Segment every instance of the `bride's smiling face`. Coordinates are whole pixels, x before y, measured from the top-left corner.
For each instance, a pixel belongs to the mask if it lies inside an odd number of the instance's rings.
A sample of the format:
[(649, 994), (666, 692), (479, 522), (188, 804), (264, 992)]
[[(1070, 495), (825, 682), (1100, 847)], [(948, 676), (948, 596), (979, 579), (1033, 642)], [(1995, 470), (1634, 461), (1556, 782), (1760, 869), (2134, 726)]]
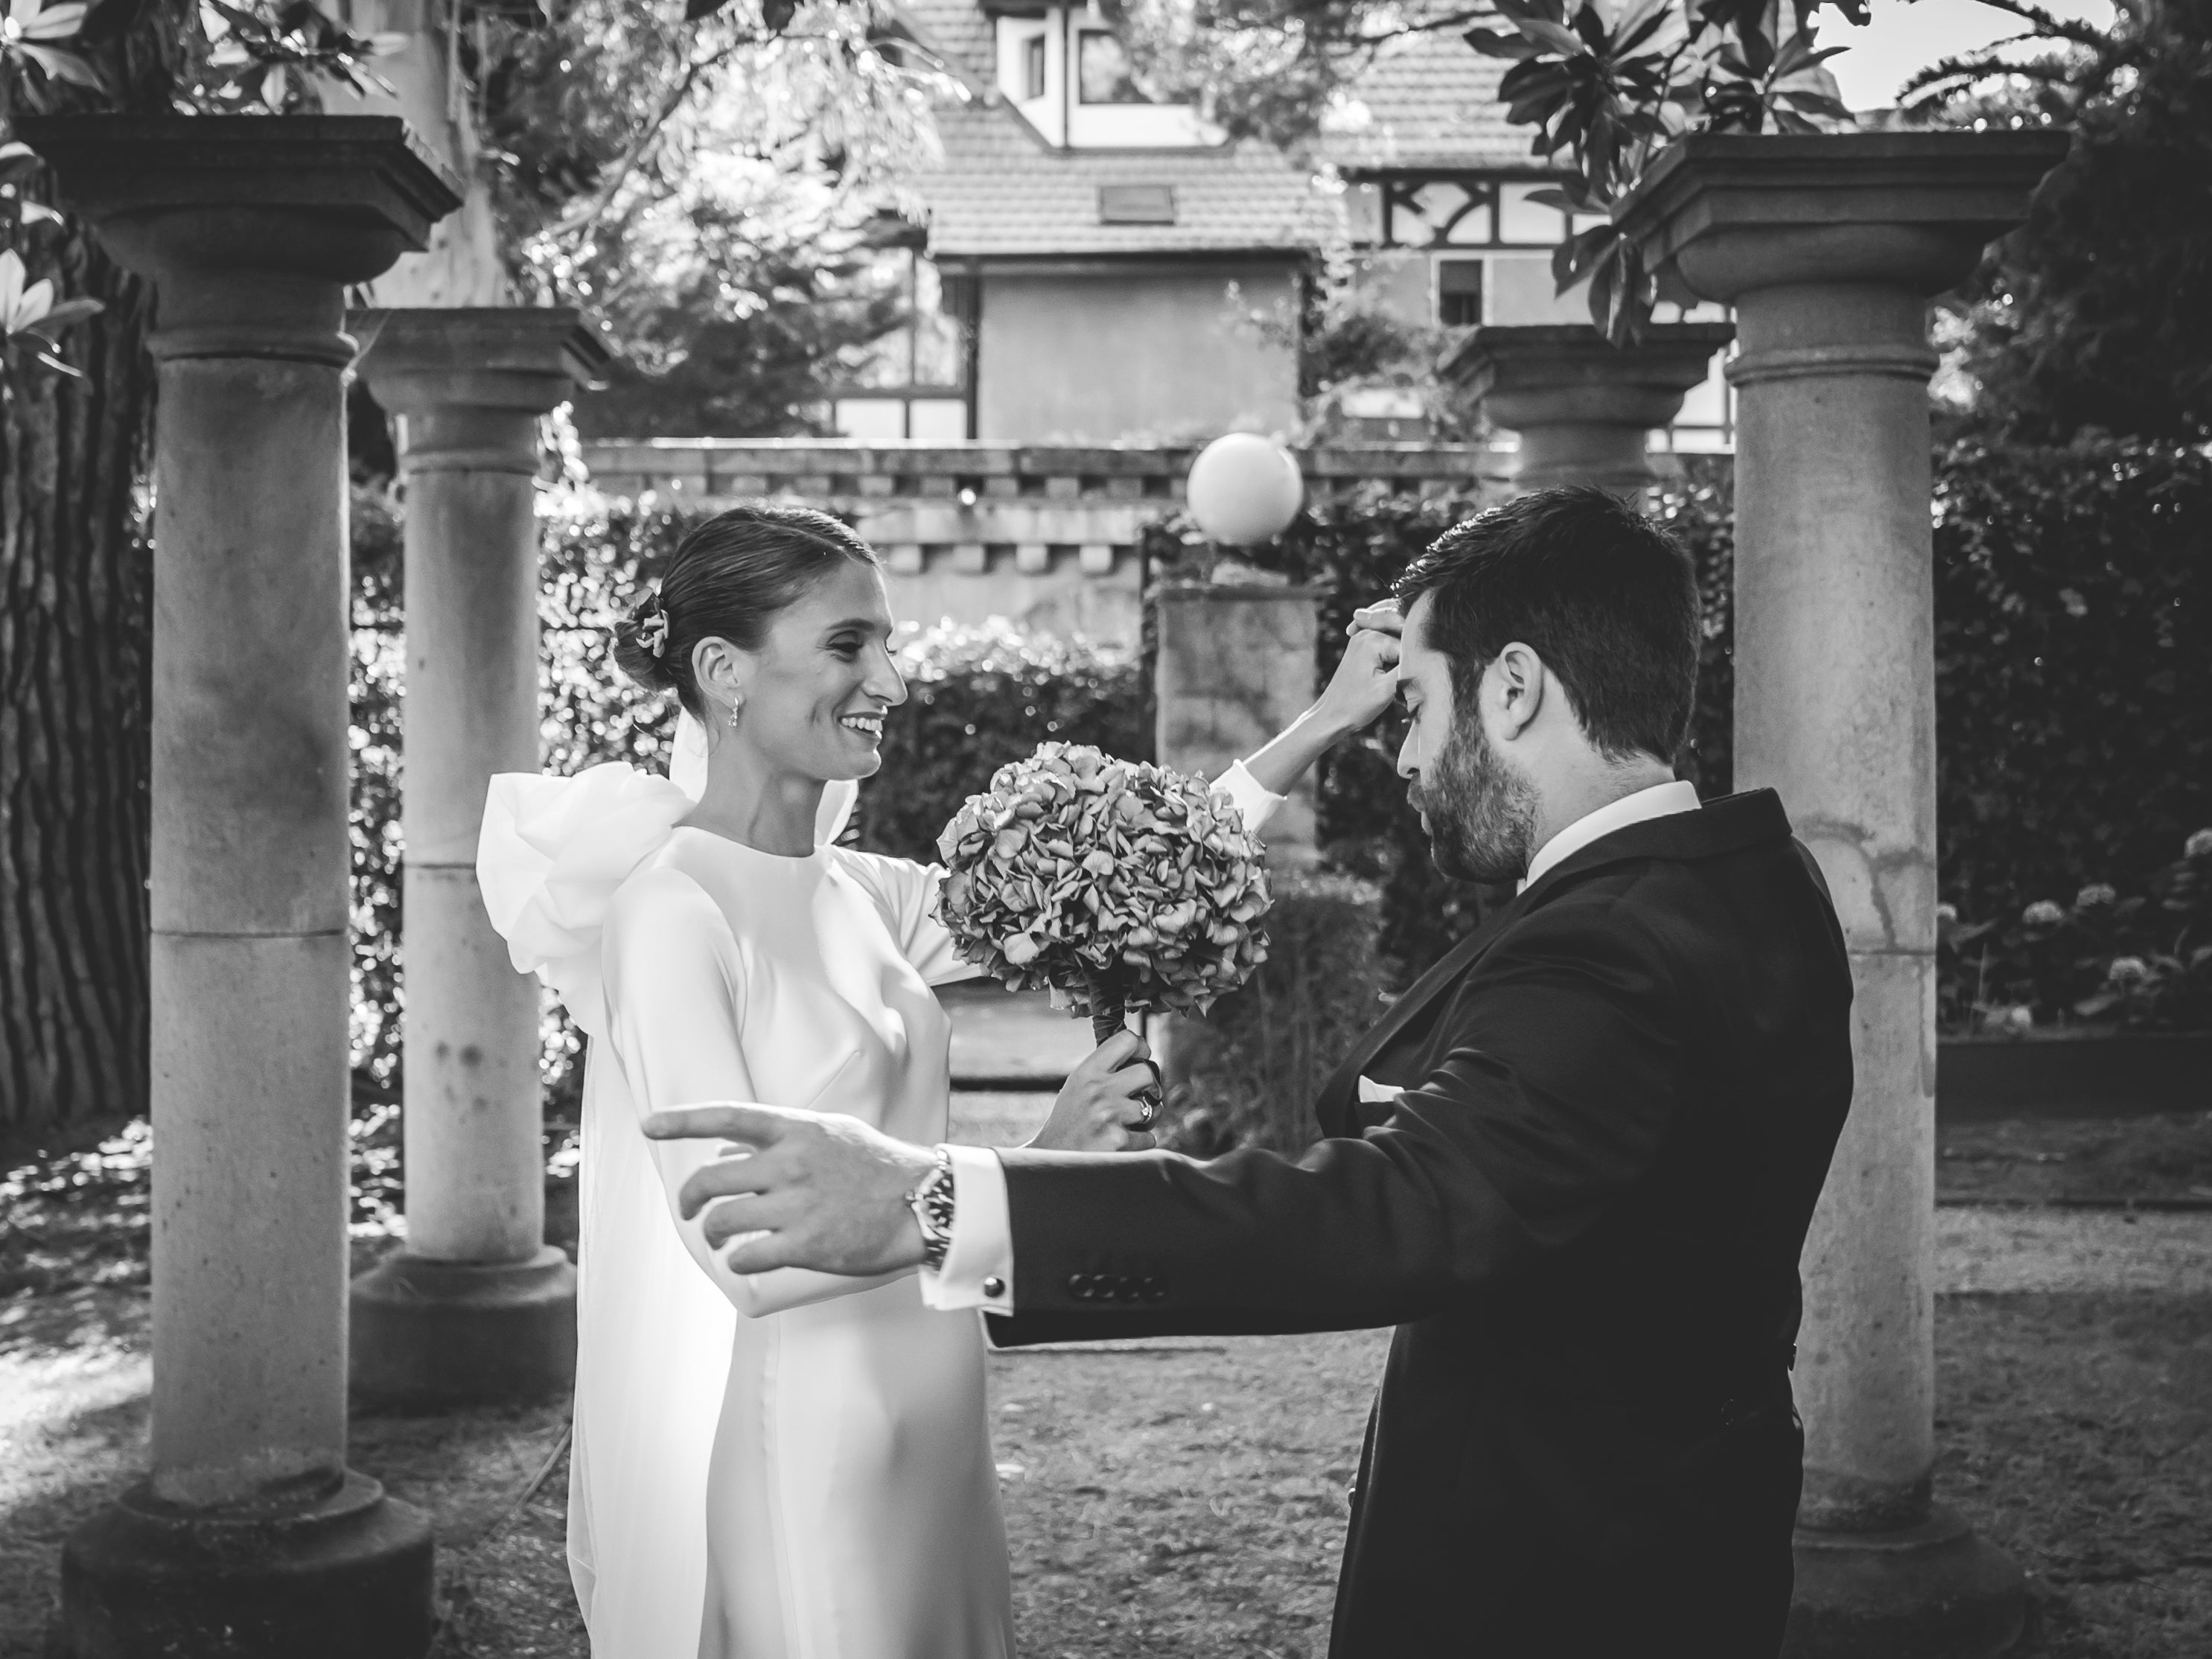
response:
[(907, 700), (907, 687), (888, 650), (894, 622), (878, 570), (858, 560), (846, 559), (775, 616), (757, 650), (746, 651), (721, 641), (702, 641), (701, 653), (720, 659), (702, 664), (702, 680), (720, 693), (725, 685), (742, 697), (736, 725), (720, 734), (751, 749), (771, 769), (824, 781), (866, 778), (879, 769), (884, 714)]

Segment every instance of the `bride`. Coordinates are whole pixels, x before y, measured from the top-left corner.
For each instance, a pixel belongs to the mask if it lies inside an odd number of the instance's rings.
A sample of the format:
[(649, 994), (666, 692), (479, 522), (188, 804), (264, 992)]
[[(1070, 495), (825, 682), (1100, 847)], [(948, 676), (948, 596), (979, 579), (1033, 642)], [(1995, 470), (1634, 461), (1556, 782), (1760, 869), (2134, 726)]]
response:
[[(796, 1269), (735, 1274), (674, 1207), (674, 1194), (716, 1150), (710, 1142), (649, 1142), (638, 1127), (645, 1112), (707, 1100), (755, 1101), (848, 1114), (901, 1139), (933, 1145), (947, 1134), (950, 1025), (930, 987), (970, 975), (933, 914), (940, 870), (835, 845), (859, 780), (877, 771), (884, 718), (907, 694), (887, 647), (893, 623), (874, 553), (838, 520), (804, 508), (759, 505), (720, 513), (683, 539), (660, 583), (617, 629), (617, 662), (647, 690), (674, 690), (685, 713), (672, 780), (608, 763), (568, 779), (507, 774), (492, 781), (477, 865), (486, 906), (518, 969), (545, 976), (590, 1039), (583, 1103), (578, 1358), (568, 1511), (571, 1573), (597, 1659), (993, 1659), (1012, 1653), (1008, 1565), (986, 1420), (983, 1333), (975, 1313), (933, 1310), (912, 1273), (857, 1279)], [(1140, 1042), (1125, 1032), (1076, 1068), (1033, 1146), (1096, 1151), (1147, 1146), (1151, 1109), (1134, 1098), (1154, 1081)], [(1220, 783), (1255, 829), (1278, 800), (1240, 762)]]

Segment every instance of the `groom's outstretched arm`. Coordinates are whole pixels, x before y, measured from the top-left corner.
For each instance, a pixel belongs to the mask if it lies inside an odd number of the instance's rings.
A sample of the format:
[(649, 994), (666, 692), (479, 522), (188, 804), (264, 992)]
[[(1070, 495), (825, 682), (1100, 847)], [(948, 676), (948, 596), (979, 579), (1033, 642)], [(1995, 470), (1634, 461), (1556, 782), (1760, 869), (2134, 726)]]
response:
[(1015, 1317), (992, 1320), (994, 1339), (1006, 1344), (1128, 1334), (1309, 1330), (1407, 1322), (1448, 1309), (1528, 1258), (1569, 1243), (1649, 1168), (1680, 1101), (1681, 1008), (1656, 945), (1615, 905), (1565, 902), (1523, 920), (1477, 964), (1449, 1010), (1446, 1057), (1381, 1123), (1358, 1138), (1323, 1140), (1298, 1158), (1243, 1151), (1205, 1164), (1165, 1153), (1109, 1158), (1002, 1152), (1018, 1289)]
[[(1447, 1009), (1445, 1057), (1377, 1127), (1316, 1146), (1298, 1159), (1248, 1151), (1203, 1164), (1173, 1154), (1002, 1153), (1016, 1317), (1002, 1334), (1012, 1341), (1175, 1330), (1230, 1332), (1316, 1329), (1403, 1322), (1448, 1309), (1528, 1259), (1574, 1240), (1648, 1170), (1682, 1098), (1684, 1007), (1662, 953), (1626, 904), (1593, 891), (1563, 897), (1516, 922), (1476, 964)], [(679, 1199), (739, 1273), (793, 1265), (848, 1274), (890, 1272), (922, 1261), (922, 1237), (904, 1200), (933, 1167), (933, 1155), (848, 1118), (750, 1104), (714, 1104), (653, 1114), (645, 1128), (656, 1139), (708, 1136), (746, 1143), (694, 1173)]]

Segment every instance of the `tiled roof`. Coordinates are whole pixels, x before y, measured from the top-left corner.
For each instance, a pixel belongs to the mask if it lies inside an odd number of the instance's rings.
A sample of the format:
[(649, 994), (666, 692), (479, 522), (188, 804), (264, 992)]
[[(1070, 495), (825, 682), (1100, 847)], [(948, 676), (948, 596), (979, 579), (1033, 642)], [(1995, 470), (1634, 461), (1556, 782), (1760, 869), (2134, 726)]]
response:
[[(1304, 249), (1325, 240), (1332, 206), (1312, 186), (1311, 176), (1267, 147), (1244, 143), (1216, 150), (1055, 150), (1044, 144), (1012, 110), (979, 104), (939, 112), (939, 131), (946, 153), (944, 166), (915, 181), (931, 211), (931, 249), (942, 257)], [(1173, 224), (1101, 224), (1099, 187), (1121, 184), (1170, 186), (1175, 196)]]
[(1412, 37), (1379, 59), (1352, 88), (1354, 112), (1365, 118), (1355, 125), (1336, 121), (1323, 139), (1323, 153), (1341, 167), (1485, 167), (1531, 165), (1528, 129), (1511, 126), (1495, 94), (1508, 63), (1476, 53), (1455, 31)]
[[(945, 161), (913, 182), (931, 210), (931, 250), (944, 258), (1310, 249), (1326, 239), (1335, 208), (1314, 185), (1311, 170), (1269, 146), (1248, 142), (1210, 149), (1063, 149), (1053, 148), (994, 93), (993, 24), (976, 0), (907, 0), (902, 11), (977, 95), (937, 112)], [(1493, 93), (1503, 64), (1474, 53), (1457, 36), (1418, 37), (1379, 62), (1356, 87), (1357, 125), (1325, 136), (1323, 155), (1344, 167), (1486, 167), (1527, 164), (1527, 141), (1507, 125)], [(1100, 224), (1099, 186), (1122, 184), (1170, 186), (1175, 193), (1175, 224)]]

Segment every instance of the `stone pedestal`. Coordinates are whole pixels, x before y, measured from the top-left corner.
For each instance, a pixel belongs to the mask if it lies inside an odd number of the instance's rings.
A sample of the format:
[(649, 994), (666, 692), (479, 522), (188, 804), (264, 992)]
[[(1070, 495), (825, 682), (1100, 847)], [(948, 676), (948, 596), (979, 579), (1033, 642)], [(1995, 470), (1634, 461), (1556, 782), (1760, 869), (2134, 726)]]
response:
[[(1311, 705), (1316, 695), (1316, 596), (1307, 587), (1196, 585), (1163, 589), (1157, 602), (1156, 754), (1161, 765), (1210, 778), (1261, 746)], [(1316, 857), (1314, 784), (1310, 772), (1295, 787), (1267, 827), (1270, 866), (1304, 867)]]
[[(1316, 693), (1317, 600), (1313, 590), (1296, 586), (1207, 585), (1164, 588), (1157, 604), (1156, 756), (1162, 765), (1209, 779), (1257, 749), (1311, 705)], [(1285, 799), (1265, 830), (1270, 870), (1287, 873), (1309, 869), (1316, 862), (1315, 788), (1310, 771)], [(1146, 1030), (1164, 1076), (1172, 1114), (1188, 1082), (1192, 1047), (1183, 1017), (1170, 1015), (1150, 1019)]]
[(150, 1478), (74, 1534), (64, 1549), (62, 1640), (77, 1659), (179, 1654), (417, 1659), (432, 1636), (432, 1548), (427, 1519), (346, 1468), (345, 1329), (349, 984), (346, 477), (343, 378), (355, 344), (342, 331), (343, 288), (383, 272), (459, 200), (453, 182), (420, 155), (397, 119), (24, 118), (18, 130), (56, 167), (63, 205), (86, 216), (112, 256), (156, 284), (159, 374), (152, 712), (151, 993), (154, 1358)]
[(574, 1368), (574, 1273), (560, 1250), (544, 1245), (538, 981), (514, 970), (483, 908), (473, 867), (489, 778), (538, 767), (537, 421), (605, 365), (608, 352), (571, 309), (371, 310), (351, 318), (370, 392), (400, 420), (399, 459), (405, 485), (406, 696), (404, 708), (404, 1139), (407, 1245), (354, 1285), (351, 1380), (356, 1401), (418, 1408), (542, 1397), (569, 1388)]
[(1565, 485), (1589, 485), (1637, 498), (1659, 480), (1649, 455), (1649, 434), (1672, 423), (1688, 392), (1706, 379), (1714, 356), (1735, 335), (1731, 324), (1652, 325), (1638, 343), (1614, 348), (1595, 328), (1581, 324), (1479, 328), (1445, 365), (1444, 374), (1480, 400), (1492, 422), (1517, 434), (1521, 443), (1513, 482), (1515, 494)]
[(1741, 785), (1776, 787), (1830, 882), (1854, 965), (1856, 1097), (1805, 1250), (1806, 1310), (1796, 1383), (1808, 1439), (1789, 1653), (1796, 1657), (1993, 1655), (2017, 1634), (2022, 1607), (2018, 1571), (1931, 1501), (1934, 1375), (1931, 1328), (1936, 857), (1934, 691), (1927, 301), (1970, 272), (1985, 243), (2022, 219), (2034, 184), (2066, 151), (2063, 133), (1693, 137), (1661, 157), (1616, 216), (1655, 267), (1671, 262), (1693, 293), (1735, 305), (1737, 321), (1735, 756)]

